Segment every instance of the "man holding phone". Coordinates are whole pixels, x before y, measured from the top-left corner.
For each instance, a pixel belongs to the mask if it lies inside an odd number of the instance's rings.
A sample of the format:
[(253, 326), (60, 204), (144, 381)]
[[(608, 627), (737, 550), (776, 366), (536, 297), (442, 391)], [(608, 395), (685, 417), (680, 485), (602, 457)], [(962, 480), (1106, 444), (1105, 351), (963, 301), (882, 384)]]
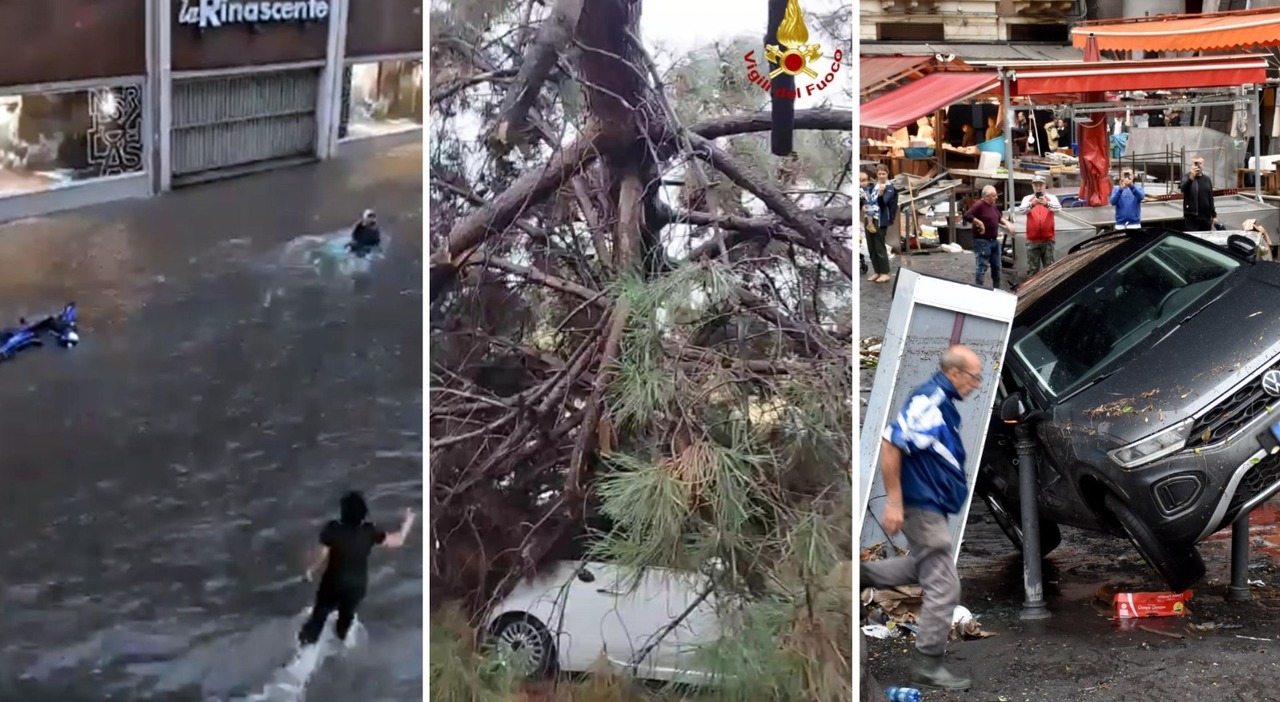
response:
[(1045, 176), (1037, 174), (1032, 180), (1033, 193), (1025, 196), (1020, 204), (1014, 209), (1017, 214), (1027, 215), (1026, 224), (1027, 257), (1028, 275), (1034, 275), (1042, 269), (1054, 263), (1056, 259), (1054, 250), (1055, 236), (1055, 214), (1061, 210), (1060, 202), (1057, 197), (1047, 192)]
[(1190, 174), (1181, 184), (1180, 189), (1183, 195), (1184, 232), (1211, 231), (1216, 223), (1216, 208), (1211, 178), (1203, 172), (1204, 158), (1197, 155), (1192, 157)]
[(1135, 182), (1133, 172), (1127, 168), (1122, 171), (1118, 188), (1113, 189), (1109, 199), (1110, 203), (1115, 209), (1115, 217), (1116, 229), (1136, 229), (1141, 227), (1141, 203), (1145, 197), (1145, 190)]

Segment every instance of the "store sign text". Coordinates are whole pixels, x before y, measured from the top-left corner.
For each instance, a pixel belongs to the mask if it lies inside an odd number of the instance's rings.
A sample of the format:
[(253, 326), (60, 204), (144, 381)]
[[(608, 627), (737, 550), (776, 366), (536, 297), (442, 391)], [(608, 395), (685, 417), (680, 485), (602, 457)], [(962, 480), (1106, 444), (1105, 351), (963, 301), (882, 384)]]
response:
[(183, 0), (178, 16), (178, 24), (193, 25), (202, 28), (214, 28), (237, 23), (302, 22), (327, 20), (331, 7), (327, 0)]

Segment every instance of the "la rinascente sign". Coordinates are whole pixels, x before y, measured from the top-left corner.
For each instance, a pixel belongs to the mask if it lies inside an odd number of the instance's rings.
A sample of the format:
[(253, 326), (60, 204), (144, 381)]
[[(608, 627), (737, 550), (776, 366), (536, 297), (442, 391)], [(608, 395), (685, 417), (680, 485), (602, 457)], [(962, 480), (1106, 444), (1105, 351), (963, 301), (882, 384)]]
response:
[(183, 0), (178, 15), (178, 24), (205, 28), (216, 28), (227, 24), (325, 21), (331, 12), (328, 0)]

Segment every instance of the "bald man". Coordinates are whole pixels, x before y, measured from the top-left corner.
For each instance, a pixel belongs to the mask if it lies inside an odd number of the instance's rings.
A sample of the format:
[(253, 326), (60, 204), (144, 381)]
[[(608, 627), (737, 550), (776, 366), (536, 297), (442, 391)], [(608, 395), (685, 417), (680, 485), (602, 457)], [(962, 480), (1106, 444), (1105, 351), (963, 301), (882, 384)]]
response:
[(990, 267), (993, 289), (1000, 289), (1000, 278), (1002, 261), (999, 237), (999, 228), (1003, 226), (1010, 234), (1014, 233), (1014, 225), (1012, 221), (1003, 216), (996, 204), (999, 196), (995, 187), (988, 185), (981, 190), (981, 199), (977, 200), (962, 216), (962, 220), (973, 225), (973, 249), (975, 256), (975, 284), (983, 287), (986, 270)]
[(917, 686), (936, 689), (969, 689), (971, 680), (954, 675), (944, 667), (944, 656), (955, 608), (960, 602), (960, 581), (951, 555), (952, 545), (947, 516), (960, 512), (969, 495), (964, 469), (965, 451), (960, 438), (960, 417), (954, 403), (967, 397), (983, 383), (981, 358), (970, 348), (956, 344), (942, 354), (939, 370), (925, 383), (912, 392), (901, 412), (882, 434), (881, 474), (887, 495), (881, 525), (890, 536), (902, 531), (911, 547), (908, 556), (861, 562), (862, 585), (884, 588), (917, 583), (923, 588), (923, 602), (919, 619), (910, 681)]

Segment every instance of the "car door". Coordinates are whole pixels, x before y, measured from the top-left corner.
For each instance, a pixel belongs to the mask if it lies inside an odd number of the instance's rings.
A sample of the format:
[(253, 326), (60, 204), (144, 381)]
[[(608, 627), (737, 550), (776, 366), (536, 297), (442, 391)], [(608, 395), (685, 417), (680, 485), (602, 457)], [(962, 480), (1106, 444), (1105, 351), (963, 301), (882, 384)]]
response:
[(669, 602), (666, 580), (653, 568), (631, 569), (608, 564), (592, 564), (598, 571), (595, 594), (598, 599), (599, 626), (597, 638), (606, 652), (610, 663), (618, 672), (643, 678), (656, 678), (655, 662), (664, 654), (659, 650), (662, 640), (653, 646), (649, 645), (669, 620), (666, 616)]
[(674, 628), (659, 647), (659, 658), (654, 661), (654, 677), (681, 683), (694, 684), (709, 682), (711, 673), (705, 670), (699, 652), (702, 647), (712, 644), (720, 638), (722, 629), (718, 607), (720, 603), (715, 592), (706, 592), (712, 583), (711, 578), (703, 574), (667, 572), (667, 584), (669, 621), (684, 614), (683, 618)]

